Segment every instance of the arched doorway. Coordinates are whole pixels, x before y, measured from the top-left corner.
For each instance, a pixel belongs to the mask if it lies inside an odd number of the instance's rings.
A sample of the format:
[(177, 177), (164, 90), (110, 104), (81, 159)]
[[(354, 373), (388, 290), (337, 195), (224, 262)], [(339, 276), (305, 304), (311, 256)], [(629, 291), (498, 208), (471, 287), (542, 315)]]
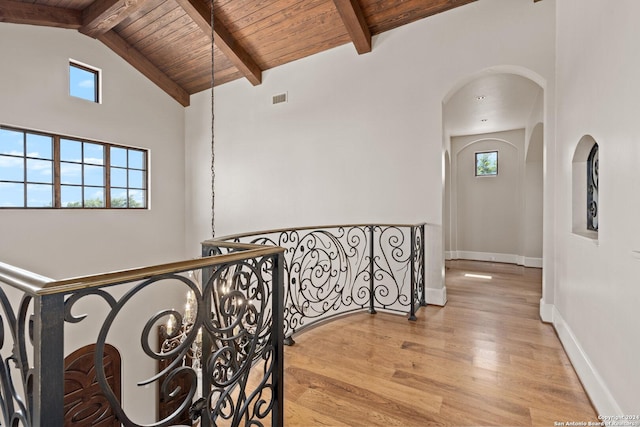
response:
[[(546, 111), (545, 80), (535, 73), (521, 67), (504, 66), (490, 68), (471, 75), (457, 82), (443, 99), (443, 157), (445, 161), (443, 173), (443, 240), (446, 259), (464, 258), (508, 262), (535, 267), (544, 267), (541, 315), (546, 320), (542, 312), (543, 302), (553, 303), (553, 264), (544, 262), (543, 254), (548, 255), (552, 249), (551, 238), (543, 251), (543, 235), (550, 233), (550, 225), (543, 222), (544, 212), (552, 207), (545, 203), (544, 149), (547, 143), (544, 124)], [(514, 185), (507, 198), (514, 218), (509, 222), (510, 232), (502, 234), (513, 239), (505, 246), (482, 247), (483, 242), (497, 243), (492, 240), (496, 231), (507, 225), (499, 221), (487, 230), (483, 230), (481, 214), (485, 214), (485, 220), (491, 221), (495, 216), (487, 212), (486, 207), (466, 204), (460, 207), (460, 186), (469, 183), (479, 184), (477, 188), (465, 187), (465, 193), (481, 201), (480, 190), (493, 197), (499, 190), (496, 184), (500, 179), (469, 177), (475, 166), (474, 161), (477, 154), (486, 151), (509, 152), (508, 146), (515, 147), (517, 154), (509, 160), (518, 162)], [(486, 146), (488, 140), (493, 140), (495, 145), (506, 141), (503, 149)], [(493, 208), (502, 202), (494, 198), (488, 201)], [(469, 230), (477, 234), (469, 238)], [(459, 154), (466, 149), (464, 157)], [(503, 132), (513, 134), (505, 136)], [(466, 174), (463, 180), (461, 174)]]

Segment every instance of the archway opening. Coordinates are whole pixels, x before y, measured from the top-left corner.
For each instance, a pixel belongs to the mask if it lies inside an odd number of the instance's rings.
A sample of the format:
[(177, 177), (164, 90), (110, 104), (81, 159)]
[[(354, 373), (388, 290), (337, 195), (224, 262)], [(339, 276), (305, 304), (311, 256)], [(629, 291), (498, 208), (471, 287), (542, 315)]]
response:
[[(541, 268), (543, 264), (544, 137), (544, 84), (529, 71), (506, 69), (483, 71), (458, 83), (445, 98), (443, 104), (443, 123), (444, 135), (445, 169), (443, 220), (443, 237), (445, 244), (445, 260), (459, 259), (507, 263)], [(495, 172), (485, 173), (487, 158), (495, 159)]]

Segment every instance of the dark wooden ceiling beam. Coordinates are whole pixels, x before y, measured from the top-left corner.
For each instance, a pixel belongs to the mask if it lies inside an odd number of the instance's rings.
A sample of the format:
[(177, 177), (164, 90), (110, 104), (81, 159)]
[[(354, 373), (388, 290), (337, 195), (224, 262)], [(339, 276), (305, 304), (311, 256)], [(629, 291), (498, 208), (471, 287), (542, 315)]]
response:
[(223, 24), (214, 16), (214, 43), (225, 55), (229, 60), (254, 86), (262, 83), (262, 71), (249, 54), (237, 42), (231, 35)]
[(142, 6), (145, 0), (96, 0), (88, 6), (82, 11), (82, 16), (83, 26), (78, 30), (82, 33), (94, 38), (109, 31), (116, 26), (132, 13)]
[(333, 0), (338, 11), (356, 49), (359, 54), (371, 52), (372, 48), (371, 33), (368, 27), (362, 10), (357, 0)]
[[(255, 61), (235, 39), (217, 17), (214, 16), (214, 43), (225, 55), (229, 60), (254, 86), (262, 83), (262, 71)], [(212, 36), (211, 22), (211, 11), (208, 5), (202, 0), (175, 0), (197, 24), (208, 37)]]
[(163, 90), (182, 105), (186, 107), (190, 105), (190, 97), (189, 93), (171, 79), (154, 65), (148, 59), (121, 37), (113, 31), (98, 36), (98, 39)]
[(82, 16), (81, 11), (73, 10), (59, 7), (47, 6), (8, 0), (0, 0), (0, 22), (56, 27), (70, 29), (79, 29), (82, 25)]
[(210, 21), (211, 19), (211, 11), (208, 5), (204, 1), (198, 0), (175, 0), (178, 4), (200, 28), (207, 37), (211, 38), (212, 34)]

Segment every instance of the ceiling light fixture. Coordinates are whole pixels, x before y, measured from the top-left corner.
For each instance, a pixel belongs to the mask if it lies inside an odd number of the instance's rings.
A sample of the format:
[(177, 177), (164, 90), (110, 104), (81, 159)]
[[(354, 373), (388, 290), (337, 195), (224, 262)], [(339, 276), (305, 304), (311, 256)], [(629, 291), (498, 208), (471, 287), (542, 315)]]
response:
[(483, 95), (478, 95), (480, 96), (476, 96), (475, 99), (478, 101), (484, 100), (487, 97)]
[(468, 273), (463, 276), (471, 278), (488, 279), (492, 279), (492, 276), (488, 275), (472, 274)]
[(482, 121), (483, 123), (488, 121), (488, 119), (481, 119), (481, 123)]

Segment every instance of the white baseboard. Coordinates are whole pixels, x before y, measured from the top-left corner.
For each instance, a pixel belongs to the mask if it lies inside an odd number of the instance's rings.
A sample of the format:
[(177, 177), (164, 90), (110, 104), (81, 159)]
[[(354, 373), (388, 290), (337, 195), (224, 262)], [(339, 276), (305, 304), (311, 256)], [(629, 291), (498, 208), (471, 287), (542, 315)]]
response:
[(447, 294), (446, 287), (439, 289), (429, 288), (427, 287), (425, 296), (427, 304), (441, 306), (445, 306), (447, 301)]
[(524, 257), (524, 263), (522, 264), (526, 267), (541, 268), (543, 267), (543, 260), (542, 258)]
[(461, 259), (492, 262), (516, 264), (517, 265), (522, 265), (526, 267), (531, 267), (542, 268), (542, 258), (535, 258), (511, 254), (466, 251), (449, 251), (445, 253), (445, 259), (449, 260), (454, 259)]
[[(573, 333), (553, 304), (546, 304), (545, 311), (549, 311), (549, 305), (551, 308), (551, 315), (554, 327), (573, 366), (598, 413), (602, 415), (623, 415), (623, 412), (606, 385), (604, 381), (595, 368)], [(541, 301), (541, 317), (543, 309)]]

